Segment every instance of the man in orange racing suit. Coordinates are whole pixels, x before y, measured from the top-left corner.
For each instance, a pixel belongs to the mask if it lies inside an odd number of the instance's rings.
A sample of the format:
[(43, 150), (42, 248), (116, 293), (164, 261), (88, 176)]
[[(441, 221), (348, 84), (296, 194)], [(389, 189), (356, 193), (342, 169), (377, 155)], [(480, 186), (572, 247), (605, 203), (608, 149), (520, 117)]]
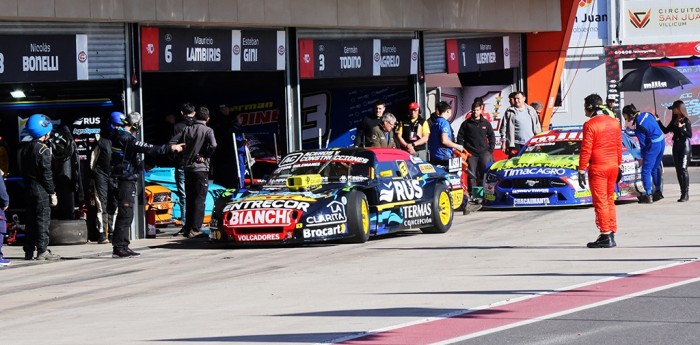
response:
[(588, 248), (608, 248), (616, 246), (615, 237), (617, 226), (615, 204), (615, 188), (621, 163), (622, 149), (621, 126), (617, 120), (607, 115), (601, 107), (603, 103), (602, 98), (596, 94), (591, 94), (584, 99), (585, 115), (591, 118), (583, 125), (583, 139), (580, 152), (578, 174), (580, 188), (585, 188), (586, 180), (585, 171), (588, 167), (588, 176), (590, 180), (590, 187), (596, 218), (595, 223), (601, 233), (596, 241), (587, 243)]

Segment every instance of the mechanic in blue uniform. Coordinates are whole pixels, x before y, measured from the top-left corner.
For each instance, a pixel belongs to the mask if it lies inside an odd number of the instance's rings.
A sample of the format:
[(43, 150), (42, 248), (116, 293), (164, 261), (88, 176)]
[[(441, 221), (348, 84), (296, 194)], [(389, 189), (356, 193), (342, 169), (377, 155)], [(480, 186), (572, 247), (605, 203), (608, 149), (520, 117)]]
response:
[(235, 188), (241, 189), (245, 187), (245, 174), (247, 162), (246, 146), (248, 142), (245, 137), (243, 125), (243, 121), (244, 119), (242, 114), (237, 114), (236, 119), (232, 127), (232, 131), (235, 138), (236, 148), (237, 149), (236, 162), (237, 175), (236, 184)]
[(51, 165), (52, 161), (52, 153), (46, 143), (53, 128), (50, 118), (42, 114), (34, 114), (29, 117), (25, 125), (26, 132), (31, 136), (31, 140), (22, 142), (19, 152), (19, 163), (28, 198), (26, 204), (26, 235), (23, 248), (25, 260), (32, 260), (34, 251), (38, 252), (35, 260), (59, 260), (61, 257), (48, 251), (49, 237), (49, 228), (51, 212), (50, 207), (56, 206), (58, 201), (55, 191)]
[(113, 235), (113, 258), (120, 258), (136, 256), (140, 255), (129, 248), (129, 230), (134, 216), (134, 202), (136, 194), (136, 185), (141, 169), (140, 154), (144, 153), (149, 155), (164, 154), (170, 152), (179, 152), (183, 150), (184, 144), (180, 144), (156, 146), (137, 140), (132, 133), (132, 129), (137, 131), (141, 121), (141, 115), (134, 111), (127, 116), (119, 112), (113, 112), (110, 116), (110, 124), (111, 130), (109, 135), (112, 145), (110, 193), (108, 193), (112, 207), (117, 206), (117, 213)]
[(665, 144), (665, 137), (663, 132), (658, 123), (655, 115), (648, 112), (639, 112), (633, 104), (629, 104), (624, 107), (622, 112), (626, 120), (630, 121), (634, 124), (635, 132), (641, 148), (642, 162), (642, 168), (641, 172), (643, 185), (646, 193), (640, 200), (641, 203), (652, 203), (663, 198), (661, 180), (662, 176), (659, 170), (662, 161)]
[(455, 143), (454, 135), (451, 126), (447, 119), (451, 117), (452, 108), (447, 102), (441, 101), (436, 106), (436, 113), (431, 115), (431, 122), (430, 133), (428, 143), (428, 148), (430, 156), (429, 161), (433, 164), (448, 167), (449, 161), (453, 156), (453, 150), (463, 151), (463, 146)]

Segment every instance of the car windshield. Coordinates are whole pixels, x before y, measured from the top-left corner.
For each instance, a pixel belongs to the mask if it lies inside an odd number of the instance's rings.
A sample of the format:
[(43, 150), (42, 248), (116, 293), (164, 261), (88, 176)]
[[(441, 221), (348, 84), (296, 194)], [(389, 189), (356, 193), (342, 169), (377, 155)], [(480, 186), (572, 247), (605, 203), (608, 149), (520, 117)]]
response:
[(545, 153), (551, 155), (576, 155), (580, 153), (581, 140), (563, 139), (565, 140), (557, 139), (552, 139), (548, 137), (542, 137), (538, 138), (533, 138), (528, 144), (523, 153)]
[(323, 183), (336, 183), (359, 182), (368, 180), (370, 175), (370, 168), (369, 159), (361, 157), (336, 155), (332, 157), (324, 157), (320, 159), (316, 159), (312, 156), (306, 155), (307, 159), (298, 159), (293, 164), (285, 165), (281, 165), (271, 176), (267, 186), (285, 186), (287, 178), (293, 176), (312, 174), (318, 174), (321, 176)]

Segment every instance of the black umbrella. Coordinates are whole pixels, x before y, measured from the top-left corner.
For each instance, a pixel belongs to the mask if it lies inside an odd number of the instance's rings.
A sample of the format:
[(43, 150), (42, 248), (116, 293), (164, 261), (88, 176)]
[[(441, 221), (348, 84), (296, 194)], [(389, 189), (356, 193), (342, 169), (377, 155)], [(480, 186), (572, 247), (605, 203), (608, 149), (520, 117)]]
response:
[(636, 69), (626, 74), (620, 81), (617, 87), (618, 91), (636, 91), (640, 92), (652, 90), (654, 101), (654, 108), (656, 111), (656, 103), (654, 90), (659, 89), (672, 89), (679, 86), (687, 85), (693, 83), (687, 77), (677, 70), (671, 67), (663, 66), (654, 66), (648, 65), (648, 66)]

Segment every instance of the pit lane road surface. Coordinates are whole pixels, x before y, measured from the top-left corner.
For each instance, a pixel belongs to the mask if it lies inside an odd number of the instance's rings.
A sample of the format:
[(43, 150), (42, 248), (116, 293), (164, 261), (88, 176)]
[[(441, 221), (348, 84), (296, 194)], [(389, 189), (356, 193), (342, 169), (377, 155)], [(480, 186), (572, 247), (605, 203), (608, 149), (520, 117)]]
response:
[[(109, 245), (52, 246), (53, 251), (67, 258), (56, 263), (24, 262), (20, 247), (2, 247), (14, 265), (0, 269), (0, 297), (2, 302), (0, 344), (147, 344), (304, 344), (341, 342), (361, 344), (484, 343), (556, 344), (573, 340), (579, 345), (600, 339), (615, 345), (644, 343), (639, 339), (653, 340), (665, 329), (663, 344), (686, 344), (697, 340), (698, 330), (698, 267), (700, 199), (692, 193), (700, 189), (700, 168), (691, 167), (691, 202), (677, 203), (679, 192), (670, 168), (666, 170), (665, 199), (652, 205), (626, 203), (618, 206), (617, 249), (586, 249), (585, 244), (596, 237), (592, 208), (541, 210), (480, 211), (466, 216), (457, 216), (450, 232), (434, 236), (410, 232), (352, 245), (269, 246), (243, 249), (209, 245), (205, 240), (146, 239), (133, 241), (132, 247), (141, 249), (141, 258), (112, 259)], [(405, 331), (419, 327), (422, 338), (405, 338)], [(453, 323), (448, 327), (434, 327), (438, 323)], [(669, 303), (678, 304), (669, 312)]]

